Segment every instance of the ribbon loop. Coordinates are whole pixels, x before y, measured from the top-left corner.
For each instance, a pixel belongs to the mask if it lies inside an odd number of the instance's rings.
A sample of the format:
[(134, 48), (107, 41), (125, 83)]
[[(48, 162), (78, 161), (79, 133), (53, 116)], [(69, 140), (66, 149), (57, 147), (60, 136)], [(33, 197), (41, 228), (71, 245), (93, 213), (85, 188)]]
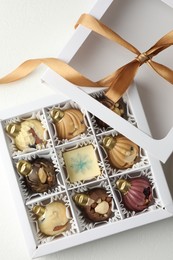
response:
[(98, 20), (90, 15), (84, 13), (79, 19), (77, 23), (78, 25), (80, 24), (84, 26), (101, 35), (109, 40), (113, 41), (119, 44), (138, 56), (131, 62), (125, 65), (103, 79), (97, 82), (103, 86), (107, 86), (108, 88), (106, 95), (115, 102), (117, 102), (127, 89), (134, 78), (136, 74), (138, 69), (143, 63), (147, 63), (151, 67), (161, 76), (173, 85), (173, 71), (165, 66), (152, 61), (152, 57), (160, 53), (160, 52), (173, 45), (173, 30), (165, 35), (151, 47), (147, 52), (141, 53), (131, 44), (126, 41), (116, 33), (108, 27)]
[(146, 52), (145, 52), (143, 53), (142, 53), (136, 57), (136, 60), (139, 61), (140, 65), (140, 66), (144, 63), (145, 63), (152, 58), (150, 56), (146, 54)]

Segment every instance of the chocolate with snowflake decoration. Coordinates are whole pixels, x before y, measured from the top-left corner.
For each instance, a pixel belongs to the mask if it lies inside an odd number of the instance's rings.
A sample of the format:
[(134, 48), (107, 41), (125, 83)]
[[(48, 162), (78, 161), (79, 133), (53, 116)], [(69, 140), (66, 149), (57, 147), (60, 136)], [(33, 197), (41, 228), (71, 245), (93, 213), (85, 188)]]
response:
[(100, 169), (98, 165), (97, 158), (94, 149), (93, 145), (88, 145), (83, 147), (71, 150), (63, 153), (63, 155), (67, 172), (69, 178), (71, 183), (73, 183), (79, 181), (89, 180), (101, 174)]

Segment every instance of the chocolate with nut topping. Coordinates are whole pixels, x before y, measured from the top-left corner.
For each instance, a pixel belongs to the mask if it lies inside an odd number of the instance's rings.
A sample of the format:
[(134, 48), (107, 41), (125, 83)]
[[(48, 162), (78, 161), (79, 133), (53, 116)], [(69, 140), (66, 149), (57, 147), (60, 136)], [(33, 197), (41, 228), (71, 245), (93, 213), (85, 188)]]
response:
[(52, 188), (57, 184), (56, 179), (55, 170), (53, 164), (49, 160), (42, 158), (38, 158), (31, 162), (29, 161), (22, 160), (18, 161), (17, 166), (16, 164), (17, 170), (21, 175), (25, 176), (26, 183), (29, 190), (40, 193), (41, 192), (45, 192)]
[(88, 191), (89, 192), (82, 193), (78, 193), (73, 196), (74, 201), (76, 204), (76, 205), (80, 207), (82, 212), (86, 218), (87, 218), (93, 222), (99, 222), (103, 221), (108, 220), (111, 215), (112, 211), (111, 212), (112, 202), (112, 198), (108, 196), (108, 195), (105, 189), (101, 188), (95, 188)]
[[(108, 108), (114, 112), (118, 115), (124, 118), (126, 118), (126, 106), (122, 99), (121, 99), (117, 102), (115, 103), (111, 100), (105, 96), (103, 96), (99, 98), (98, 101)], [(108, 125), (104, 122), (98, 118), (96, 116), (96, 121), (99, 126), (102, 127), (108, 127)]]

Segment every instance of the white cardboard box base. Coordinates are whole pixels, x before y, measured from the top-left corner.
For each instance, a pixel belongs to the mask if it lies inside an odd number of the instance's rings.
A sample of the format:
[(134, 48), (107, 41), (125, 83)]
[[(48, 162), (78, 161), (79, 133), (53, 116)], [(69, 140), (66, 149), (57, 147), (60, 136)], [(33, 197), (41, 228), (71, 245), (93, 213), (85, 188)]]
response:
[[(152, 171), (152, 176), (154, 183), (154, 188), (157, 194), (157, 200), (156, 207), (140, 214), (136, 214), (114, 222), (105, 224), (91, 229), (80, 232), (80, 231), (72, 235), (66, 236), (62, 238), (58, 238), (46, 243), (38, 244), (36, 236), (36, 232), (32, 223), (32, 220), (29, 216), (27, 208), (27, 204), (32, 204), (32, 202), (26, 202), (26, 207), (25, 205), (23, 192), (17, 180), (7, 145), (7, 138), (3, 128), (4, 128), (4, 122), (7, 119), (4, 114), (4, 120), (1, 121), (0, 130), (0, 137), (2, 141), (3, 149), (3, 153), (1, 153), (1, 159), (6, 162), (6, 167), (4, 168), (10, 183), (12, 193), (15, 194), (15, 201), (17, 201), (16, 207), (18, 212), (20, 212), (19, 217), (21, 223), (28, 248), (31, 256), (34, 258), (61, 250), (67, 248), (103, 237), (113, 234), (139, 226), (166, 218), (171, 217), (173, 213), (172, 199), (159, 161), (148, 155), (149, 163), (146, 167), (133, 168), (132, 172), (140, 171), (144, 168), (150, 167)], [(136, 118), (138, 126), (142, 126), (145, 131), (148, 131), (148, 127), (139, 99), (135, 86), (132, 86), (128, 92), (128, 98), (133, 112), (139, 109), (140, 111), (140, 118)], [(31, 110), (37, 110), (42, 107), (51, 106), (58, 103), (58, 101), (66, 100), (67, 99), (56, 95), (50, 99), (38, 100), (37, 104), (27, 104), (19, 108), (24, 112), (22, 114), (28, 113)], [(19, 111), (17, 108), (15, 112), (13, 109), (9, 115), (14, 118), (19, 115)], [(63, 79), (59, 79), (61, 84), (63, 83)], [(55, 196), (49, 194), (48, 197)], [(40, 200), (35, 199), (35, 203)], [(43, 195), (42, 200), (46, 198)], [(128, 174), (128, 170), (127, 172), (123, 174)]]

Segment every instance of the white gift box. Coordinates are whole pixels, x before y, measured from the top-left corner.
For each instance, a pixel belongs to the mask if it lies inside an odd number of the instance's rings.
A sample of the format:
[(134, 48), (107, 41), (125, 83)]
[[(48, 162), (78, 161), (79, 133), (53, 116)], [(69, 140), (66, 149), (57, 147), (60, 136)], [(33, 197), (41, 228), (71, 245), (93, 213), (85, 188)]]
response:
[[(171, 151), (171, 147), (165, 150), (163, 154), (157, 153), (158, 148), (154, 147), (154, 140), (150, 136), (150, 132), (138, 93), (135, 84), (130, 87), (124, 97), (129, 111), (128, 122), (114, 114), (92, 98), (87, 94), (49, 70), (45, 74), (43, 78), (57, 93), (51, 97), (39, 100), (35, 102), (18, 107), (14, 111), (8, 110), (0, 112), (1, 123), (0, 126), (0, 137), (3, 150), (1, 153), (2, 162), (6, 161), (4, 169), (8, 178), (12, 192), (15, 196), (16, 207), (18, 212), (20, 212), (19, 217), (30, 255), (34, 258), (100, 238), (139, 226), (173, 216), (173, 205), (172, 200), (162, 168), (158, 158), (165, 161)], [(31, 197), (26, 193), (26, 188), (22, 186), (22, 182), (17, 173), (14, 166), (16, 161), (21, 158), (27, 158), (43, 154), (44, 158), (55, 156), (58, 162), (57, 146), (50, 125), (51, 125), (48, 113), (49, 109), (60, 104), (68, 103), (70, 100), (76, 102), (86, 116), (93, 132), (89, 136), (92, 142), (96, 145), (101, 163), (105, 164), (104, 156), (100, 150), (100, 141), (99, 136), (106, 133), (113, 133), (117, 131), (137, 142), (141, 147), (143, 151), (141, 162), (133, 167), (124, 171), (108, 173), (109, 167), (106, 175), (103, 175), (101, 179), (92, 180), (87, 183), (85, 187), (103, 187), (107, 189), (113, 197), (115, 205), (114, 209), (114, 216), (106, 223), (97, 226), (87, 224), (80, 221), (81, 217), (71, 199), (72, 191), (82, 187), (82, 185), (71, 187), (64, 177), (63, 182), (64, 190), (56, 190), (51, 193), (46, 193), (36, 197)], [(126, 58), (132, 58), (128, 52), (117, 46), (92, 34), (90, 36), (90, 31), (80, 26), (76, 31), (59, 56), (62, 59), (83, 70), (82, 72), (92, 77), (101, 77), (103, 73), (107, 73), (117, 68), (126, 62)], [(51, 145), (40, 151), (32, 151), (28, 154), (23, 154), (11, 152), (10, 147), (10, 141), (5, 132), (5, 125), (11, 121), (19, 121), (23, 117), (29, 117), (34, 116), (41, 120), (48, 130)], [(30, 209), (32, 205), (39, 203), (47, 199), (52, 201), (60, 198), (64, 192), (63, 198), (70, 209), (71, 213), (71, 229), (64, 233), (62, 236), (53, 238), (40, 236), (35, 219), (32, 217)], [(146, 210), (139, 213), (130, 212), (124, 208), (121, 201), (116, 194), (114, 183), (119, 176), (130, 177), (143, 176), (147, 176), (152, 184), (154, 199), (153, 204)], [(126, 1), (98, 0), (94, 6), (90, 13), (99, 19), (103, 16), (103, 22), (114, 22), (114, 12), (119, 9), (125, 6)], [(101, 133), (97, 133), (92, 117), (90, 113), (97, 116), (114, 128)], [(172, 10), (165, 5), (165, 11), (170, 18), (166, 22), (168, 32), (173, 19), (170, 14)], [(102, 90), (84, 89), (95, 97)], [(89, 142), (87, 136), (81, 136), (77, 143)], [(153, 1), (156, 6), (160, 12), (162, 7), (161, 2)], [(129, 40), (134, 39), (129, 30), (125, 36), (129, 36)], [(164, 27), (159, 33), (159, 37), (166, 32)], [(137, 8), (136, 6), (139, 1), (133, 1), (133, 8)], [(141, 1), (140, 4), (144, 9), (148, 6)], [(119, 28), (124, 31), (128, 23)], [(111, 58), (113, 53), (115, 53), (115, 61)], [(109, 60), (104, 67), (104, 59)], [(70, 145), (70, 141), (61, 146)], [(59, 175), (63, 177), (63, 172), (60, 171)], [(170, 146), (172, 140), (167, 139)], [(89, 47), (90, 56), (86, 51)], [(143, 32), (144, 28), (148, 26), (143, 24)], [(145, 75), (145, 70), (140, 76)], [(163, 145), (167, 142), (164, 140)], [(102, 68), (99, 64), (103, 64)], [(137, 128), (133, 126), (137, 124)]]
[(173, 1), (171, 0), (162, 0), (162, 1), (171, 7), (173, 7)]

